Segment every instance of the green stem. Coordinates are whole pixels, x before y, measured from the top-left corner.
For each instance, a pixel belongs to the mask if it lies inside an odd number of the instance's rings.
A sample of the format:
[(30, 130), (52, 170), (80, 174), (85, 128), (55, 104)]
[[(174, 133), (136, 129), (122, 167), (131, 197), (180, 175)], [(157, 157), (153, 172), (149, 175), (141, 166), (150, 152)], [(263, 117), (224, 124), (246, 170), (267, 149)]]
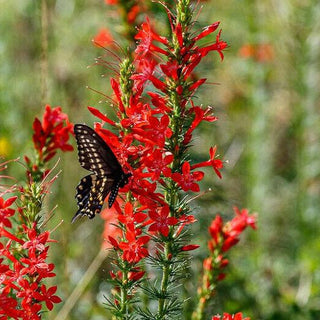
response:
[(122, 281), (123, 287), (122, 285), (120, 294), (121, 300), (120, 305), (121, 303), (121, 308), (120, 310), (122, 315), (123, 315), (121, 319), (125, 319), (127, 314), (128, 314), (128, 303), (127, 305), (128, 297), (127, 287), (128, 277), (128, 273), (127, 271), (123, 271)]
[[(161, 296), (164, 297), (159, 299), (159, 303), (158, 312), (161, 320), (165, 315), (164, 312), (165, 302), (166, 298), (165, 297), (167, 293), (167, 291), (171, 268), (170, 267), (168, 264), (165, 264), (163, 268), (162, 280), (161, 285)], [(171, 253), (170, 246), (171, 248), (170, 243), (166, 243), (164, 253), (167, 258), (170, 253)]]

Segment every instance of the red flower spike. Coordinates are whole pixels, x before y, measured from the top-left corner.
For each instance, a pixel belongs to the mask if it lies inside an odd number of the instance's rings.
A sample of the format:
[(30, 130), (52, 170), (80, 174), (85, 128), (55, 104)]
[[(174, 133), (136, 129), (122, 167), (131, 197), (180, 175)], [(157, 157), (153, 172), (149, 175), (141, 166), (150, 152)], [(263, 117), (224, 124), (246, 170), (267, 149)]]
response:
[(73, 134), (73, 125), (69, 123), (67, 115), (61, 112), (61, 107), (57, 107), (52, 109), (49, 105), (46, 105), (45, 111), (42, 124), (38, 118), (35, 118), (33, 125), (34, 134), (33, 135), (33, 140), (35, 148), (39, 154), (41, 160), (45, 162), (50, 160), (55, 154), (57, 149), (61, 149), (63, 151), (72, 151), (73, 147), (68, 144), (69, 136), (71, 134)]

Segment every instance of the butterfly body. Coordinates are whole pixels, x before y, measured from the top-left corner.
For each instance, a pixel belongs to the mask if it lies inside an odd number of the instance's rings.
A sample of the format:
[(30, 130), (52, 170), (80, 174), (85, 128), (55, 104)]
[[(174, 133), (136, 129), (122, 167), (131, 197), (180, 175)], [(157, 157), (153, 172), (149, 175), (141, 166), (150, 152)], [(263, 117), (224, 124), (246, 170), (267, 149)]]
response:
[(76, 197), (78, 206), (78, 210), (72, 220), (73, 223), (79, 216), (87, 215), (92, 220), (101, 210), (105, 199), (109, 193), (108, 205), (109, 209), (113, 204), (118, 194), (118, 190), (126, 185), (131, 174), (124, 172), (117, 159), (110, 148), (106, 143), (94, 130), (87, 126), (82, 124), (76, 124), (74, 128), (78, 149), (78, 154), (80, 165), (85, 169), (92, 173), (82, 178), (76, 189)]

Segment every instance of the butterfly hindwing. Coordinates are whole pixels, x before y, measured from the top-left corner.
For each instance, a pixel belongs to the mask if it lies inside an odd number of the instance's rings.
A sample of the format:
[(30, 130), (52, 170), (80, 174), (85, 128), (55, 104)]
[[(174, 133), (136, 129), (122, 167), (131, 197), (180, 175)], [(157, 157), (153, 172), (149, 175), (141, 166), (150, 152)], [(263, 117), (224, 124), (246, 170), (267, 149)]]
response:
[(80, 216), (86, 215), (91, 219), (95, 217), (96, 214), (100, 213), (105, 199), (112, 189), (114, 184), (114, 180), (105, 176), (101, 177), (94, 175), (89, 175), (81, 179), (81, 180), (77, 188), (77, 192), (76, 197), (78, 204), (78, 210), (74, 217), (71, 221), (74, 221)]
[(78, 185), (76, 189), (76, 197), (79, 210), (82, 210), (87, 204), (89, 197), (90, 192), (92, 185), (92, 179), (91, 175), (86, 175), (88, 176), (83, 177)]

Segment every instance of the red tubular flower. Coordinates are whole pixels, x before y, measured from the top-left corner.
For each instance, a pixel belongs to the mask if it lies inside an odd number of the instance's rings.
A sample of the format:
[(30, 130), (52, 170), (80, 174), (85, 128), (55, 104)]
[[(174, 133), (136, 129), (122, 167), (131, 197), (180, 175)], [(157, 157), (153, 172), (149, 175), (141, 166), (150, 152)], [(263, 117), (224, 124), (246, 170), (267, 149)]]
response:
[(204, 173), (200, 171), (192, 172), (191, 173), (191, 168), (189, 162), (184, 162), (182, 166), (182, 173), (173, 173), (172, 175), (172, 179), (176, 182), (177, 182), (180, 187), (185, 191), (191, 190), (191, 191), (195, 192), (199, 192), (200, 190), (199, 185), (194, 181), (199, 181), (203, 179)]
[(118, 248), (119, 250), (119, 244), (115, 238), (111, 236), (108, 236), (109, 241), (112, 247), (117, 250)]
[(0, 226), (4, 226), (10, 228), (12, 227), (12, 225), (9, 219), (9, 217), (13, 216), (15, 212), (15, 210), (11, 208), (9, 208), (17, 198), (16, 195), (15, 197), (7, 198), (9, 199), (5, 200), (1, 197), (0, 198)]
[(161, 64), (160, 67), (164, 74), (175, 81), (179, 80), (178, 79), (178, 71), (179, 71), (181, 67), (179, 66), (177, 61), (169, 61), (165, 64)]
[(247, 226), (249, 226), (254, 229), (256, 229), (256, 220), (257, 218), (255, 214), (249, 215), (248, 211), (249, 210), (245, 208), (241, 210), (238, 209), (240, 208), (235, 207), (233, 208), (236, 215), (236, 217), (231, 221), (233, 230), (237, 230), (240, 232)]
[(226, 252), (227, 251), (232, 247), (237, 244), (240, 240), (241, 239), (232, 236), (228, 236), (223, 242), (222, 246), (221, 248), (222, 252)]
[(144, 213), (142, 212), (134, 212), (133, 207), (133, 205), (129, 202), (125, 203), (124, 214), (119, 214), (118, 216), (118, 220), (122, 223), (127, 226), (129, 230), (133, 232), (136, 224), (142, 223), (147, 217), (148, 216)]
[(0, 227), (0, 238), (2, 237), (6, 237), (11, 240), (15, 241), (21, 244), (25, 243), (24, 242), (23, 240), (18, 238), (13, 234), (8, 231), (1, 226)]
[(204, 37), (205, 37), (216, 30), (218, 27), (220, 23), (221, 22), (216, 22), (214, 23), (209, 26), (204, 27), (201, 32), (201, 33), (194, 37), (193, 40), (193, 41), (197, 41)]
[(134, 89), (137, 91), (142, 90), (145, 86), (147, 81), (151, 79), (149, 78), (153, 75), (155, 67), (156, 67), (157, 63), (154, 59), (138, 59), (140, 60), (136, 60), (136, 73), (130, 77), (132, 78), (130, 79), (134, 80)]
[(46, 262), (48, 247), (46, 247), (46, 248), (42, 253), (38, 254), (32, 249), (28, 249), (28, 256), (20, 259), (20, 260), (24, 265), (28, 265), (22, 270), (23, 273), (33, 275), (38, 275), (40, 279), (41, 279), (54, 276), (55, 274), (51, 272), (53, 270), (54, 266), (53, 264), (47, 264)]
[(130, 10), (127, 15), (127, 19), (129, 24), (133, 24), (133, 23), (136, 19), (138, 14), (140, 11), (140, 7), (138, 5), (134, 5)]
[(234, 315), (232, 315), (228, 313), (224, 313), (222, 319), (220, 315), (213, 316), (212, 319), (213, 320), (250, 320), (250, 318), (248, 317), (243, 318), (245, 317), (243, 317), (241, 312), (238, 313)]
[(99, 47), (105, 47), (110, 46), (113, 42), (113, 38), (111, 34), (106, 28), (103, 28), (99, 30), (98, 34), (94, 37), (93, 41), (94, 45), (98, 46)]
[(193, 215), (183, 215), (179, 217), (179, 226), (176, 232), (177, 235), (179, 235), (182, 231), (185, 226), (196, 222), (197, 221), (194, 217)]
[(61, 298), (55, 295), (53, 294), (55, 294), (57, 290), (57, 286), (55, 286), (51, 287), (47, 290), (46, 286), (43, 284), (40, 289), (40, 292), (34, 292), (33, 297), (39, 301), (44, 301), (48, 309), (51, 310), (53, 309), (53, 304), (62, 302)]
[(202, 57), (206, 56), (210, 51), (217, 51), (219, 54), (221, 58), (222, 61), (224, 57), (224, 56), (222, 51), (227, 47), (227, 43), (225, 41), (221, 41), (220, 39), (221, 33), (221, 29), (216, 37), (216, 42), (213, 44), (199, 49), (199, 53), (200, 52)]
[(135, 104), (131, 104), (129, 108), (126, 109), (126, 113), (127, 117), (121, 120), (121, 124), (124, 128), (137, 127), (139, 127), (138, 128), (147, 126), (149, 123), (149, 119), (152, 113), (149, 105), (145, 103), (139, 103)]
[(215, 146), (210, 148), (210, 160), (193, 165), (192, 166), (191, 168), (193, 169), (201, 167), (210, 166), (212, 166), (215, 172), (220, 179), (222, 178), (222, 176), (219, 170), (223, 168), (223, 162), (219, 159), (215, 159), (215, 156), (217, 147)]
[(211, 222), (211, 224), (209, 228), (209, 232), (211, 236), (215, 243), (216, 244), (218, 244), (220, 240), (220, 235), (222, 231), (223, 223), (222, 219), (220, 215), (216, 215), (215, 219)]
[(41, 234), (37, 234), (36, 228), (36, 224), (34, 222), (33, 228), (29, 229), (25, 226), (23, 226), (24, 229), (28, 236), (29, 240), (24, 243), (22, 247), (25, 249), (31, 249), (36, 250), (40, 253), (44, 251), (48, 242), (56, 242), (55, 240), (49, 239), (50, 235), (50, 231), (46, 231)]
[(149, 212), (149, 216), (152, 221), (152, 223), (149, 228), (148, 230), (152, 232), (156, 232), (156, 231), (160, 233), (164, 236), (167, 237), (169, 234), (169, 227), (178, 223), (178, 220), (174, 217), (169, 217), (170, 212), (168, 206), (165, 206), (157, 210), (152, 210)]
[(110, 5), (114, 5), (119, 3), (117, 2), (120, 0), (104, 0), (106, 4)]
[(124, 106), (121, 97), (121, 92), (119, 83), (115, 80), (116, 79), (111, 78), (110, 83), (117, 100), (119, 109), (120, 112), (124, 112)]
[(110, 119), (105, 115), (101, 113), (98, 109), (94, 108), (95, 107), (88, 106), (88, 110), (94, 115), (103, 121), (108, 123), (112, 125), (113, 126), (115, 126), (115, 122)]
[(168, 166), (173, 160), (173, 155), (171, 154), (164, 155), (161, 150), (162, 149), (155, 149), (149, 156), (144, 159), (144, 163), (146, 166), (149, 172), (152, 173), (151, 178), (154, 182), (155, 181), (159, 180), (161, 174), (168, 178), (171, 174), (171, 170)]
[(17, 309), (17, 305), (18, 305), (17, 301), (12, 297), (8, 297), (6, 292), (2, 291), (0, 293), (0, 307), (1, 305), (0, 314), (0, 319), (3, 320), (7, 320), (11, 318), (16, 319), (21, 316), (21, 311)]
[(191, 251), (196, 249), (200, 247), (199, 245), (189, 244), (191, 245), (186, 245), (181, 248), (182, 251)]
[[(211, 107), (207, 107), (206, 109), (202, 109), (202, 108), (197, 106), (193, 106), (189, 111), (190, 115), (194, 113), (194, 118), (190, 126), (185, 135), (184, 142), (184, 144), (188, 144), (190, 142), (192, 135), (192, 133), (197, 126), (203, 121), (205, 121), (212, 122), (217, 120), (217, 117), (210, 115), (211, 111)], [(195, 165), (191, 167), (195, 168)]]
[(140, 268), (135, 268), (135, 270), (134, 271), (130, 271), (128, 277), (130, 280), (135, 281), (135, 282), (139, 280), (144, 276), (145, 272), (146, 271), (141, 271)]
[(150, 236), (145, 236), (137, 237), (136, 233), (131, 231), (127, 231), (126, 236), (127, 242), (123, 242), (125, 241), (119, 243), (119, 248), (124, 251), (123, 252), (123, 259), (129, 262), (130, 263), (138, 263), (141, 259), (146, 257), (148, 254), (148, 250), (143, 246), (150, 240)]
[(22, 298), (22, 302), (21, 303), (22, 307), (26, 309), (30, 306), (35, 293), (38, 288), (38, 284), (35, 282), (30, 282), (25, 279), (22, 279), (19, 283), (20, 287), (21, 285), (21, 290), (17, 293), (17, 297)]
[(168, 43), (168, 40), (164, 37), (159, 36), (157, 33), (152, 30), (149, 19), (148, 19), (141, 25), (141, 29), (138, 32), (135, 37), (136, 40), (140, 40), (140, 42), (135, 51), (138, 57), (141, 57), (149, 55), (152, 56), (154, 52), (157, 52), (165, 55), (169, 54), (166, 51), (159, 47), (153, 44), (153, 41), (157, 41), (165, 45), (169, 44)]

